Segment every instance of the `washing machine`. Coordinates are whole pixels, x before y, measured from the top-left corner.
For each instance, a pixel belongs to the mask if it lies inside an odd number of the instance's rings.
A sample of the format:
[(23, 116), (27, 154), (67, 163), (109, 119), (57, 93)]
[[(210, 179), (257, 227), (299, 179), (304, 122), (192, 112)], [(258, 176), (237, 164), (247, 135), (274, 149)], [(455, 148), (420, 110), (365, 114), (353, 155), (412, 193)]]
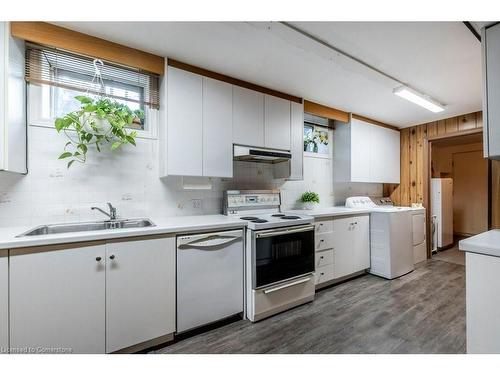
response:
[(412, 226), (412, 209), (409, 207), (397, 207), (390, 204), (384, 200), (384, 202), (380, 202), (380, 198), (372, 200), (370, 197), (351, 197), (346, 200), (346, 207), (370, 209), (370, 259), (371, 263), (369, 273), (389, 279), (397, 278), (414, 270), (414, 264)]

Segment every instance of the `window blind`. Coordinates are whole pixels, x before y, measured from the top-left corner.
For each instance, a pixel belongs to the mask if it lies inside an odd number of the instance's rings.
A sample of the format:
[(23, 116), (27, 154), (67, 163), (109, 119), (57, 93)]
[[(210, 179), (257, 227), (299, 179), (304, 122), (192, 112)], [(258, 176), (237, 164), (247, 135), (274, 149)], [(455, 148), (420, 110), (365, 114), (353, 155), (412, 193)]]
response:
[[(70, 52), (34, 44), (26, 44), (25, 78), (27, 82), (55, 86), (85, 93), (98, 94), (102, 91), (97, 83), (91, 84), (95, 71), (92, 57), (75, 54)], [(104, 82), (106, 96), (114, 99), (135, 102), (155, 109), (159, 109), (159, 75), (104, 61), (104, 66), (100, 67), (101, 75)]]

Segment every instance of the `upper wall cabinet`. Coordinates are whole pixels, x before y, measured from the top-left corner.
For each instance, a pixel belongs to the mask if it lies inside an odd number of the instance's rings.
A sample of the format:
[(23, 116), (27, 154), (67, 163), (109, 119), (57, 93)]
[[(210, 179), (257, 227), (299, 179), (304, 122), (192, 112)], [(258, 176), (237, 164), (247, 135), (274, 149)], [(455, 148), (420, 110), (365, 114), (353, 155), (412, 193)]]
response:
[(291, 130), (291, 117), (290, 110), (291, 112), (290, 101), (269, 95), (266, 94), (264, 104), (264, 113), (265, 147), (276, 149), (290, 150)]
[(167, 71), (167, 120), (166, 145), (167, 155), (166, 170), (162, 175), (195, 176), (222, 177), (232, 177), (232, 112), (233, 108), (232, 85), (175, 68), (169, 67)]
[(400, 135), (398, 131), (378, 126), (353, 118), (349, 124), (337, 122), (334, 137), (334, 180), (338, 182), (392, 183), (400, 183)]
[(168, 152), (167, 159), (167, 170), (169, 175), (202, 176), (203, 165), (202, 114), (202, 77), (198, 75), (182, 70), (173, 68), (169, 68), (167, 82), (167, 148)]
[(2, 146), (0, 149), (0, 171), (7, 171), (19, 173), (27, 173), (26, 143), (27, 135), (26, 110), (26, 86), (24, 78), (24, 66), (25, 52), (24, 41), (10, 37), (10, 27), (8, 22), (0, 22), (0, 143)]
[(483, 113), (484, 129), (483, 133), (484, 141), (484, 156), (494, 159), (500, 159), (500, 108), (498, 104), (500, 100), (500, 24), (496, 24), (482, 29), (483, 70)]
[(161, 165), (161, 176), (175, 175), (184, 176), (225, 177), (230, 179), (233, 175), (233, 144), (291, 151), (292, 160), (287, 169), (274, 174), (282, 178), (302, 180), (303, 132), (303, 104), (255, 91), (173, 67), (168, 67), (166, 77), (161, 83), (160, 92), (166, 99), (166, 109), (162, 113), (167, 123), (165, 128), (160, 129)]
[(291, 140), (290, 149), (292, 156), (290, 168), (290, 180), (303, 180), (303, 157), (304, 143), (303, 139), (304, 129), (304, 112), (302, 103), (291, 102)]
[(264, 94), (237, 86), (233, 86), (233, 143), (237, 144), (261, 147), (265, 147), (264, 116)]
[(232, 177), (233, 173), (232, 136), (232, 85), (227, 83), (204, 77), (203, 80), (203, 108), (202, 112), (203, 124), (203, 176)]

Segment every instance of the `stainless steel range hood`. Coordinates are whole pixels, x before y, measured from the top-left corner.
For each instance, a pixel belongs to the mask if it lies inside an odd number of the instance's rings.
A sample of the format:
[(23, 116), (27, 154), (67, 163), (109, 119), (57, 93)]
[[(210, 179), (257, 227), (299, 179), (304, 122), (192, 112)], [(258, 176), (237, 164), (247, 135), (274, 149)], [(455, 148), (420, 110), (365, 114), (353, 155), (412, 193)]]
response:
[(233, 145), (233, 156), (234, 160), (265, 163), (274, 164), (286, 162), (290, 161), (292, 156), (289, 151), (277, 150), (261, 148), (247, 146)]

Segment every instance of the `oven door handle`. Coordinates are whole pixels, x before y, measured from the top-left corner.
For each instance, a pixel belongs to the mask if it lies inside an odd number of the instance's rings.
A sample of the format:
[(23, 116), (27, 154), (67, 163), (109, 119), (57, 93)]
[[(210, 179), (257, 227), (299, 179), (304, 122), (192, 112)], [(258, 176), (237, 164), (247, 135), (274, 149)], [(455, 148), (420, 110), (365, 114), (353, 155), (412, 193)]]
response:
[(312, 231), (314, 230), (314, 225), (307, 225), (309, 226), (305, 226), (296, 228), (287, 229), (280, 231), (274, 231), (257, 232), (256, 234), (256, 238), (261, 238), (272, 237), (282, 235), (297, 233)]
[(308, 282), (309, 281), (311, 280), (311, 277), (307, 277), (309, 278), (306, 278), (294, 281), (290, 283), (273, 287), (266, 289), (264, 289), (263, 293), (267, 294), (280, 290), (293, 286)]

